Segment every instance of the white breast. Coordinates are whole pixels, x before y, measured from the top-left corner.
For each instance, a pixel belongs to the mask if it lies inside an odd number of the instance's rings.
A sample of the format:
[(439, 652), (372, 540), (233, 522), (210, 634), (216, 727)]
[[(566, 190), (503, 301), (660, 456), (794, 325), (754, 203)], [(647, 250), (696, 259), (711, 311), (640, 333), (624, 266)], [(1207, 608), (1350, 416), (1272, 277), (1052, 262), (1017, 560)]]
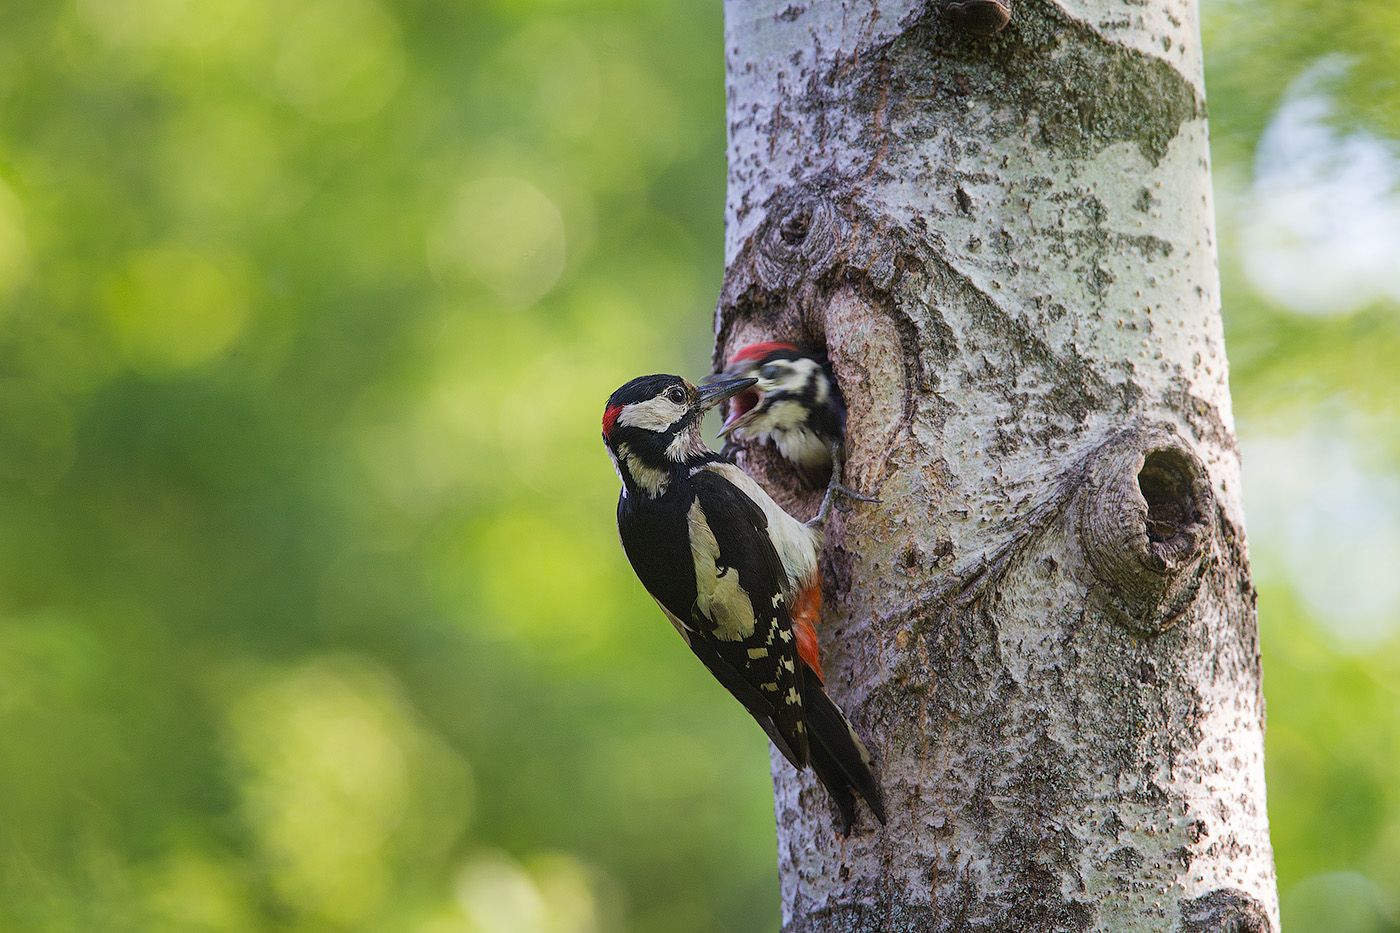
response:
[(782, 455), (789, 460), (809, 469), (831, 468), (831, 450), (828, 444), (812, 431), (803, 426), (795, 430), (774, 431), (773, 436), (774, 441)]

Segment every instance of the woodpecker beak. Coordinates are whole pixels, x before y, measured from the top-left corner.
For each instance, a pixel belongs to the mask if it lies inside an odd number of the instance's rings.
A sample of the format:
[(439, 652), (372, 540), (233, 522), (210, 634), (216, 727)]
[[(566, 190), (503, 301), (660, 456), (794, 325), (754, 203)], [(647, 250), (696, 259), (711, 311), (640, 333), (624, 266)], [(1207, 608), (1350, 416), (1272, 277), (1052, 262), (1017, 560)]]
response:
[(757, 378), (733, 378), (720, 375), (708, 377), (699, 384), (699, 407), (703, 412), (748, 389), (757, 383)]
[(718, 433), (718, 437), (725, 438), (744, 421), (744, 416), (749, 414), (761, 400), (761, 394), (752, 387), (759, 381), (755, 378), (733, 378), (722, 372), (708, 377), (700, 383), (703, 394), (709, 387), (733, 386), (718, 399), (733, 399), (724, 422)]

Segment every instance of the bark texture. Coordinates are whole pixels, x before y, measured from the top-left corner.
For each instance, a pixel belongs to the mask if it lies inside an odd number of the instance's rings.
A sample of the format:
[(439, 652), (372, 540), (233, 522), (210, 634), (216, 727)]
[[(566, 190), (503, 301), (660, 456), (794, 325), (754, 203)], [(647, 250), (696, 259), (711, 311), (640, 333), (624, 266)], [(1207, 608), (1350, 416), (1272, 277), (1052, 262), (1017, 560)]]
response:
[[(1198, 26), (1194, 0), (1018, 0), (1009, 26), (993, 37), (963, 28), (942, 4), (909, 0), (728, 0), (726, 6), (729, 142), (726, 277), (717, 315), (717, 355), (759, 338), (792, 338), (828, 349), (850, 407), (847, 482), (884, 500), (834, 517), (827, 529), (825, 646), (829, 687), (876, 752), (892, 818), (882, 831), (867, 814), (844, 840), (814, 779), (773, 763), (786, 931), (965, 930), (1275, 930), (1278, 913), (1265, 807), (1259, 653), (1221, 328)], [(745, 461), (794, 512), (811, 514), (818, 497), (762, 450)]]

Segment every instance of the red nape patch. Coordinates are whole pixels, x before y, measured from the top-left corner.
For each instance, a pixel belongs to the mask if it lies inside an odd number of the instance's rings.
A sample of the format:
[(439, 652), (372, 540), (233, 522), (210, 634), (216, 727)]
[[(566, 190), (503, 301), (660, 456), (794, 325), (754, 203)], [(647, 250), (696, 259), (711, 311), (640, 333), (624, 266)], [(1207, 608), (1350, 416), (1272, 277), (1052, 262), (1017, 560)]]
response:
[(605, 438), (609, 438), (613, 430), (616, 421), (625, 406), (617, 405), (611, 406), (606, 409), (602, 419), (602, 433)]
[(761, 358), (778, 351), (801, 352), (795, 344), (778, 341), (770, 341), (751, 344), (744, 347), (733, 354), (729, 360), (730, 364)]

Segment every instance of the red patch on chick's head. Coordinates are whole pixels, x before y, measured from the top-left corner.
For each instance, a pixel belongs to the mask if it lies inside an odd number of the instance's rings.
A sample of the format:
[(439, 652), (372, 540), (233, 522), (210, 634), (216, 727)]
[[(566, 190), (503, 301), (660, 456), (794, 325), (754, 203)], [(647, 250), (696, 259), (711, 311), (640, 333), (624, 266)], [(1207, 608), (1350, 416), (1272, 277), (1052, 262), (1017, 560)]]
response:
[(602, 420), (602, 433), (605, 439), (609, 439), (615, 425), (617, 419), (625, 406), (619, 405), (606, 407)]
[(730, 357), (729, 364), (732, 365), (736, 363), (759, 359), (779, 351), (802, 352), (795, 344), (779, 341), (767, 341), (750, 344), (737, 351)]

